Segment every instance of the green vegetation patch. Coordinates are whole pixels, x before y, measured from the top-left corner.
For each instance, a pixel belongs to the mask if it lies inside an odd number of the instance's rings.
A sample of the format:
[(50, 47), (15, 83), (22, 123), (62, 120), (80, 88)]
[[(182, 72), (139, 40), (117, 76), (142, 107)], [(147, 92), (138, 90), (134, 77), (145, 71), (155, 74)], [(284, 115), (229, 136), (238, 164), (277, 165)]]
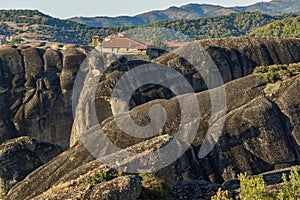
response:
[[(279, 185), (277, 189), (269, 191), (264, 181), (262, 176), (255, 176), (251, 177), (244, 174), (239, 175), (240, 184), (240, 188), (238, 189), (238, 193), (239, 193), (235, 199), (246, 200), (251, 200), (249, 199), (258, 200), (293, 200), (300, 199), (300, 179), (299, 168), (293, 167), (289, 176), (287, 177), (285, 173), (282, 175), (283, 183)], [(222, 191), (220, 188), (216, 195), (211, 198), (213, 200), (233, 200), (230, 196), (228, 191)]]
[(118, 177), (116, 174), (104, 173), (98, 173), (92, 176), (88, 177), (87, 177), (84, 183), (86, 185), (93, 185), (93, 186), (103, 182), (109, 181), (114, 179)]
[(257, 67), (254, 69), (254, 73), (259, 73), (263, 74), (263, 82), (266, 84), (265, 93), (269, 94), (272, 93), (278, 89), (279, 89), (283, 82), (299, 74), (300, 72), (300, 63), (292, 63), (294, 64), (285, 65), (281, 65), (261, 66)]

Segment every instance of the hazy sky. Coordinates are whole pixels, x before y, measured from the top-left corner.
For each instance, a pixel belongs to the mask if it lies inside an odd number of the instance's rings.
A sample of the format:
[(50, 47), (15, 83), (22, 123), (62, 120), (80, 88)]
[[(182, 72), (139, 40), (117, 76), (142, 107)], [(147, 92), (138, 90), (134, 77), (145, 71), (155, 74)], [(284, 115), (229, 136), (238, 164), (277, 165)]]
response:
[[(219, 5), (226, 6), (234, 6), (249, 5), (260, 1), (262, 0), (146, 0), (129, 0), (125, 1), (109, 0), (0, 0), (0, 9), (17, 9), (22, 8), (33, 9), (37, 9), (41, 11), (54, 17), (64, 18), (68, 18), (74, 16), (107, 16), (130, 15), (130, 16), (153, 10), (158, 10), (165, 9), (171, 6), (178, 6), (183, 5), (189, 3), (203, 3)], [(263, 0), (266, 1), (271, 1), (269, 0)]]

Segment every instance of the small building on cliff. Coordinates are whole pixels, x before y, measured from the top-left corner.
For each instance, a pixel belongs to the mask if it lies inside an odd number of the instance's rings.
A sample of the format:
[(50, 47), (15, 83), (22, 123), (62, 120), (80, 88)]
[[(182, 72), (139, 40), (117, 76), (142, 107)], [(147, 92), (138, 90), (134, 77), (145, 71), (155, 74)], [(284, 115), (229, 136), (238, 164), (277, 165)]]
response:
[(147, 41), (143, 42), (132, 39), (128, 37), (127, 37), (126, 33), (122, 32), (123, 33), (113, 34), (105, 38), (104, 39), (102, 43), (100, 45), (102, 49), (103, 52), (121, 54), (147, 54), (151, 56), (152, 57), (157, 57), (161, 55), (166, 52), (169, 52), (186, 44), (186, 42), (164, 41), (161, 42), (165, 44), (163, 48), (157, 47), (154, 45), (152, 41)]
[(120, 33), (117, 35), (113, 34), (105, 38), (101, 44), (101, 45), (103, 52), (106, 52), (120, 54), (131, 54), (129, 53), (135, 54), (142, 53), (146, 53), (147, 47), (147, 45), (141, 42), (134, 40), (130, 38), (124, 37), (126, 36), (122, 33)]

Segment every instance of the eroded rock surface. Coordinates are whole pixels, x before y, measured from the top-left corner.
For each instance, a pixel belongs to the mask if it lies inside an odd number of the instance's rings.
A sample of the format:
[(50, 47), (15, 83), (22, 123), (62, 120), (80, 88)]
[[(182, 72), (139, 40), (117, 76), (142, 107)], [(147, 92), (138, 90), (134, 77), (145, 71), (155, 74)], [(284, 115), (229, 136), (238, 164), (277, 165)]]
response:
[[(188, 180), (203, 180), (220, 183), (234, 179), (239, 173), (258, 174), (295, 165), (299, 162), (298, 152), (299, 148), (296, 141), (297, 134), (292, 135), (294, 129), (293, 122), (281, 109), (274, 100), (264, 96), (261, 75), (252, 75), (228, 83), (224, 86), (227, 93), (227, 113), (224, 128), (218, 142), (211, 152), (203, 159), (198, 158), (198, 154), (208, 128), (208, 121), (210, 117), (209, 100), (209, 90), (197, 94), (202, 112), (198, 133), (195, 138), (192, 147), (174, 163), (158, 172), (174, 187), (174, 191), (183, 191), (174, 196), (183, 199), (179, 195), (192, 189), (194, 184), (203, 191), (189, 197), (206, 199), (218, 188), (215, 184), (205, 187), (200, 186), (203, 182), (193, 182), (189, 184)], [(71, 183), (81, 177), (87, 177), (87, 174), (103, 168), (103, 164), (94, 158), (82, 144), (77, 144), (47, 164), (32, 173), (8, 192), (8, 198), (18, 199), (31, 198), (39, 195), (49, 197), (53, 188), (66, 187), (67, 194), (86, 194), (84, 188), (79, 189), (73, 185), (67, 184), (67, 187), (62, 183)], [(164, 106), (168, 115), (166, 125), (160, 133), (168, 135), (157, 136), (151, 140), (130, 137), (120, 130), (115, 124), (112, 118), (105, 120), (101, 125), (105, 135), (116, 145), (124, 149), (137, 153), (135, 157), (127, 157), (118, 161), (120, 167), (129, 163), (138, 161), (144, 156), (168, 144), (169, 138), (176, 134), (180, 120), (180, 110), (175, 97), (169, 100), (157, 100), (139, 106), (130, 111), (132, 118), (141, 126), (149, 123), (148, 111), (152, 104), (158, 103)], [(298, 91), (292, 89), (299, 87), (298, 80), (300, 75), (286, 82), (287, 86), (284, 92), (296, 96)], [(294, 97), (293, 102), (297, 105), (298, 99)], [(53, 195), (64, 195), (56, 192), (55, 188)], [(150, 165), (155, 162), (149, 161), (144, 163)], [(52, 174), (52, 176), (41, 176), (41, 174)], [(92, 132), (86, 134), (97, 135)], [(284, 91), (279, 90), (278, 94)], [(120, 154), (116, 151), (115, 155)], [(115, 157), (111, 157), (115, 161)]]
[(2, 125), (0, 129), (1, 142), (22, 135), (26, 135), (40, 140), (58, 144), (65, 149), (69, 147), (69, 142), (70, 132), (73, 120), (72, 114), (71, 95), (72, 87), (77, 71), (86, 55), (80, 49), (72, 48), (60, 51), (47, 48), (46, 49), (28, 45), (21, 48), (2, 46), (0, 49), (1, 73), (0, 77), (1, 81), (0, 86), (1, 103), (0, 108), (2, 114), (0, 118), (0, 122)]
[[(1, 46), (0, 51), (0, 76), (1, 114), (0, 121), (2, 125), (0, 131), (0, 142), (22, 135), (27, 135), (41, 140), (59, 144), (64, 149), (68, 148), (73, 121), (72, 112), (72, 91), (75, 78), (78, 70), (86, 56), (92, 49), (73, 45), (66, 45), (62, 48), (58, 46), (19, 45), (21, 46)], [(218, 67), (225, 82), (233, 80), (250, 74), (255, 66), (268, 64), (300, 62), (299, 52), (300, 46), (299, 39), (255, 38), (233, 38), (229, 39), (218, 39), (206, 40), (199, 42), (211, 55)], [(113, 114), (112, 103), (110, 98), (117, 81), (130, 69), (149, 63), (139, 60), (132, 61), (121, 58), (109, 65), (100, 81), (96, 95), (96, 102), (98, 117), (100, 123)], [(168, 65), (182, 73), (191, 84), (197, 93), (207, 88), (200, 74), (185, 61), (171, 54), (160, 57), (154, 62)], [(142, 87), (134, 93), (130, 103), (130, 109), (155, 99), (170, 99), (175, 95), (167, 88), (151, 84)], [(162, 74), (162, 80), (171, 78)], [(70, 143), (75, 145), (76, 139)]]
[(115, 179), (106, 182), (100, 183), (92, 187), (88, 187), (83, 184), (77, 186), (80, 188), (74, 188), (74, 182), (69, 183), (69, 189), (67, 183), (62, 184), (57, 186), (46, 192), (32, 199), (39, 200), (46, 200), (50, 198), (54, 200), (69, 199), (84, 199), (107, 200), (112, 200), (123, 199), (134, 200), (138, 198), (141, 192), (141, 188), (140, 179), (136, 176), (130, 175), (132, 176), (121, 176)]
[[(211, 56), (217, 65), (225, 83), (232, 80), (251, 74), (254, 68), (257, 66), (277, 64), (286, 64), (299, 62), (300, 58), (299, 52), (300, 44), (300, 40), (298, 39), (264, 38), (254, 37), (239, 37), (235, 38), (209, 39), (199, 41), (198, 44), (204, 48)], [(170, 66), (174, 66), (182, 72), (190, 81), (197, 92), (204, 87), (199, 88), (199, 83), (201, 86), (201, 79), (194, 68), (185, 60), (173, 53), (169, 53), (156, 59), (156, 62)]]
[[(169, 53), (153, 61), (153, 63), (166, 65), (179, 72), (186, 78), (195, 92), (200, 92), (210, 88), (216, 87), (228, 82), (251, 74), (255, 67), (261, 65), (290, 63), (299, 62), (300, 58), (298, 52), (300, 48), (300, 39), (260, 38), (251, 38), (243, 37), (241, 38), (233, 38), (206, 40), (200, 41), (183, 47), (173, 53)], [(99, 124), (111, 115), (117, 113), (124, 108), (127, 103), (122, 99), (110, 99), (113, 93), (116, 85), (120, 78), (133, 68), (147, 65), (150, 62), (136, 61), (127, 61), (121, 58), (108, 66), (101, 79), (97, 89), (95, 103), (97, 107), (97, 112)], [(133, 84), (129, 84), (125, 87), (129, 91), (134, 90), (128, 105), (130, 109), (156, 99), (170, 99), (176, 95), (169, 88), (156, 84), (150, 84), (137, 88)], [(176, 88), (185, 87), (183, 83), (175, 76), (168, 73), (160, 73), (155, 75), (163, 83), (167, 83), (176, 84)], [(139, 76), (143, 79), (150, 76), (148, 72), (158, 70), (148, 65), (149, 71), (139, 72)], [(71, 147), (78, 139), (77, 131), (73, 128), (71, 139)], [(211, 60), (200, 53), (201, 49), (209, 53), (212, 59)], [(204, 57), (208, 62), (202, 66), (197, 60)], [(222, 80), (215, 74), (215, 70), (219, 70)], [(216, 67), (211, 61), (215, 61)], [(206, 82), (210, 82), (209, 86)], [(87, 85), (85, 89), (89, 89)], [(196, 64), (196, 66), (191, 65)]]
[[(173, 186), (179, 186), (173, 191), (189, 191), (193, 184), (189, 184), (188, 180), (202, 180), (220, 183), (236, 178), (238, 173), (259, 174), (268, 171), (292, 166), (300, 162), (299, 151), (299, 85), (299, 76), (285, 82), (280, 90), (274, 93), (272, 97), (264, 95), (261, 75), (249, 75), (255, 66), (267, 64), (299, 62), (299, 39), (286, 39), (234, 38), (229, 40), (221, 39), (202, 41), (202, 44), (216, 62), (225, 81), (226, 101), (224, 105), (225, 115), (212, 116), (210, 96), (220, 88), (215, 88), (207, 92), (201, 76), (186, 62), (171, 54), (159, 58), (157, 62), (166, 64), (181, 72), (193, 86), (199, 101), (199, 128), (190, 148), (174, 163), (158, 172)], [(7, 114), (0, 117), (0, 121), (3, 125), (0, 130), (2, 141), (22, 135), (27, 135), (60, 144), (67, 149), (71, 130), (72, 119), (71, 104), (72, 86), (80, 65), (88, 51), (77, 46), (66, 46), (62, 52), (46, 49), (37, 49), (30, 47), (19, 49), (8, 47), (3, 48), (18, 58), (12, 59), (4, 54), (1, 58), (1, 103), (0, 110)], [(10, 190), (7, 195), (7, 199), (88, 198), (122, 198), (130, 192), (134, 198), (139, 194), (139, 182), (137, 176), (122, 174), (116, 179), (91, 187), (81, 185), (91, 172), (109, 172), (114, 170), (106, 167), (94, 158), (80, 141), (75, 129), (73, 129), (72, 147), (29, 175)], [(178, 131), (181, 114), (179, 102), (168, 89), (153, 85), (147, 85), (135, 93), (130, 102), (130, 115), (138, 126), (145, 126), (150, 123), (149, 110), (153, 104), (161, 104), (167, 112), (166, 125), (152, 138), (138, 138), (129, 135), (119, 128), (111, 115), (114, 111), (110, 97), (116, 83), (128, 70), (149, 63), (144, 61), (128, 61), (121, 58), (109, 66), (98, 84), (95, 102), (98, 116), (104, 136), (117, 146), (137, 153), (138, 155), (118, 160), (121, 167), (146, 155), (167, 144)], [(209, 127), (222, 121), (226, 120), (219, 141), (205, 158), (199, 158), (199, 153)], [(194, 183), (202, 192), (190, 198), (204, 198), (218, 186), (212, 184), (212, 188), (202, 188), (202, 182)], [(2, 63), (10, 63), (9, 66), (16, 66), (25, 69), (17, 73)], [(84, 134), (97, 133), (97, 127)], [(88, 118), (84, 118), (86, 124), (94, 125)], [(40, 59), (31, 59), (32, 55), (40, 56)], [(129, 127), (129, 132), (135, 132), (134, 127)], [(100, 191), (104, 192), (106, 196), (99, 196)], [(112, 185), (117, 190), (110, 190)], [(23, 51), (29, 52), (26, 56)], [(112, 152), (116, 155), (121, 152)], [(185, 124), (187, 128), (191, 124)], [(151, 160), (146, 164), (152, 164)]]
[(22, 180), (30, 173), (42, 165), (46, 163), (56, 156), (62, 152), (62, 149), (57, 145), (52, 144), (35, 140), (28, 137), (22, 137), (10, 140), (0, 145), (0, 183), (1, 185), (0, 190), (0, 194), (5, 194), (17, 183)]
[[(107, 166), (94, 158), (82, 144), (78, 144), (58, 156), (42, 167), (32, 173), (14, 187), (7, 195), (7, 199), (30, 199), (34, 197), (37, 199), (52, 198), (56, 199), (69, 198), (82, 198), (111, 199), (118, 199), (119, 196), (122, 200), (126, 195), (131, 199), (136, 199), (139, 195), (141, 190), (140, 179), (136, 176), (123, 176), (119, 173), (119, 178), (92, 187), (88, 184), (84, 184), (88, 177), (92, 177), (99, 173), (118, 174), (118, 171)], [(132, 151), (137, 153), (135, 157), (127, 158), (123, 160), (120, 160), (121, 165), (126, 165), (129, 161), (137, 160), (143, 156), (157, 150), (170, 141), (170, 136), (165, 135), (133, 146), (127, 149), (128, 151)]]

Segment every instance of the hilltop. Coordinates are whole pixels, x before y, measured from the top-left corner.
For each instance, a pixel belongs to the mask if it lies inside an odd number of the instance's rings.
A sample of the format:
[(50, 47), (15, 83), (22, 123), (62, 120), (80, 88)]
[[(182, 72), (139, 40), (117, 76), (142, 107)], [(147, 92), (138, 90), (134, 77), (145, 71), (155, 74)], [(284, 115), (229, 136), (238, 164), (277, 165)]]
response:
[(79, 23), (67, 20), (63, 20), (46, 15), (37, 10), (0, 10), (0, 35), (8, 36), (12, 36), (16, 38), (22, 38), (22, 40), (31, 42), (38, 41), (46, 41), (64, 43), (87, 44), (91, 41), (91, 37), (94, 35), (105, 35), (110, 34), (109, 30), (92, 27), (87, 26)]
[(69, 19), (74, 21), (91, 26), (102, 27), (125, 26), (136, 26), (148, 24), (154, 22), (165, 20), (190, 19), (194, 19), (206, 17), (211, 17), (225, 15), (233, 13), (254, 12), (256, 11), (264, 13), (273, 15), (287, 13), (300, 14), (300, 0), (274, 0), (270, 2), (262, 2), (254, 4), (249, 6), (239, 7), (224, 7), (216, 5), (202, 4), (189, 4), (178, 7), (173, 6), (165, 10), (157, 10), (144, 13), (134, 16), (104, 17), (106, 16), (92, 17), (76, 17)]

